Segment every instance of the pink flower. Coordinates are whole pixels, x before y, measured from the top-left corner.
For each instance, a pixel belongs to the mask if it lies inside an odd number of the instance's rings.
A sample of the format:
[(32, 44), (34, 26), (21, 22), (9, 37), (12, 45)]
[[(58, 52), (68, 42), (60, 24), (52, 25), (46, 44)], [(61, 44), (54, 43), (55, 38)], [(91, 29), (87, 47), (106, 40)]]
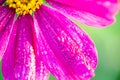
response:
[(94, 44), (87, 34), (81, 29), (71, 21), (68, 18), (77, 20), (87, 25), (101, 27), (109, 25), (113, 23), (114, 21), (114, 17), (116, 13), (118, 10), (118, 1), (116, 0), (46, 0), (46, 2), (42, 3), (42, 0), (0, 0), (0, 55), (0, 61), (2, 58), (2, 72), (4, 79), (5, 80), (48, 80), (50, 73), (51, 73), (59, 80), (88, 80), (93, 77), (94, 77), (94, 71), (96, 68), (98, 60), (96, 49)]

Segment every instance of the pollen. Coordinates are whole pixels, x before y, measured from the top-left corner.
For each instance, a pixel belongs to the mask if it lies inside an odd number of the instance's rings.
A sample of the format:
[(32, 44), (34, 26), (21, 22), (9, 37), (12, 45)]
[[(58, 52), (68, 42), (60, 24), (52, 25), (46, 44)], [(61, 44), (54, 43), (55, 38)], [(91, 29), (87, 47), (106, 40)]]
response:
[(6, 2), (9, 6), (10, 8), (14, 8), (17, 14), (22, 15), (29, 14), (33, 15), (31, 14), (37, 10), (35, 9), (39, 9), (42, 3), (42, 0), (6, 0)]

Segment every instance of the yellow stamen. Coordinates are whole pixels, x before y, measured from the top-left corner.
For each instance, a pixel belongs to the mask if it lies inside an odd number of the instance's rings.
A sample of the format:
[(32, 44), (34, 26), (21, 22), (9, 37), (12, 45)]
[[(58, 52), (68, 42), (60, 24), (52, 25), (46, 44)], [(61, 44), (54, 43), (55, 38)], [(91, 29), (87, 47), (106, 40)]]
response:
[(33, 15), (32, 14), (35, 10), (39, 8), (42, 3), (42, 0), (6, 0), (6, 2), (9, 6), (10, 7), (15, 9), (16, 13), (22, 15), (29, 14)]

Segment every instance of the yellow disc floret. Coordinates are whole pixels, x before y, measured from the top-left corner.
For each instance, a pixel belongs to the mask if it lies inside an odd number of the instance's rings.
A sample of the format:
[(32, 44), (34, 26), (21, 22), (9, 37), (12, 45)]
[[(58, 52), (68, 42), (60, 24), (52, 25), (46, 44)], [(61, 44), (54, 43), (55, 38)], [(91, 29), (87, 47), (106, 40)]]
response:
[(42, 3), (42, 0), (6, 0), (6, 2), (9, 6), (10, 7), (15, 9), (17, 14), (23, 15), (28, 14), (32, 14), (35, 10), (39, 8)]

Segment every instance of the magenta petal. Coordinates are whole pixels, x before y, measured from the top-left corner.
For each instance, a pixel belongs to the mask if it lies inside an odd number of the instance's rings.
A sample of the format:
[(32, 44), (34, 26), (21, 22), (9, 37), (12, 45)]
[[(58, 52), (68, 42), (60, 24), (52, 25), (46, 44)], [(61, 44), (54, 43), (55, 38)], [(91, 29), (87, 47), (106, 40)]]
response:
[[(35, 23), (35, 27), (32, 29), (33, 31), (35, 44), (33, 44), (37, 46), (35, 46), (36, 50), (35, 48), (36, 58), (36, 80), (48, 80), (49, 79), (49, 75), (50, 73), (47, 69), (42, 60), (42, 55), (41, 57), (39, 50), (40, 52), (39, 47), (38, 43), (39, 45), (38, 40), (38, 32), (39, 32), (36, 26), (36, 23), (34, 22)], [(36, 19), (33, 20), (36, 21)]]
[[(24, 15), (26, 16), (20, 16), (15, 23), (13, 29), (11, 37), (10, 35), (10, 40), (4, 56), (3, 55), (2, 64), (2, 70), (3, 76), (5, 80), (39, 80), (41, 76), (41, 78), (44, 80), (46, 79), (43, 77), (47, 77), (48, 76), (44, 75), (46, 73), (44, 73), (46, 69), (41, 60), (39, 56), (37, 56), (37, 50), (35, 41), (33, 33), (34, 32), (33, 29), (33, 21), (32, 16), (28, 15)], [(40, 76), (39, 78), (38, 76), (39, 74)], [(38, 61), (39, 58), (39, 63)], [(48, 74), (47, 72), (46, 74)]]
[[(34, 20), (35, 20), (35, 25), (37, 28), (39, 32), (38, 36), (40, 48), (41, 55), (46, 66), (55, 77), (59, 80), (87, 80), (94, 76), (94, 71), (96, 67), (97, 63), (97, 56), (96, 49), (93, 42), (91, 40), (86, 33), (77, 26), (74, 23), (67, 19), (67, 18), (56, 11), (53, 10), (45, 6), (41, 6), (41, 9), (36, 12)], [(36, 20), (37, 18), (37, 22)]]
[(0, 0), (0, 6), (6, 1), (4, 0)]
[(91, 26), (93, 26), (102, 27), (107, 26), (113, 23), (114, 21), (114, 17), (115, 15), (118, 11), (118, 0), (47, 0), (51, 5), (62, 13), (66, 15), (68, 16), (66, 17), (72, 18), (79, 21), (84, 24)]
[(0, 7), (0, 60), (1, 60), (4, 53), (6, 49), (8, 43), (12, 28), (13, 28), (13, 21), (15, 13), (12, 9), (10, 9), (7, 7)]

